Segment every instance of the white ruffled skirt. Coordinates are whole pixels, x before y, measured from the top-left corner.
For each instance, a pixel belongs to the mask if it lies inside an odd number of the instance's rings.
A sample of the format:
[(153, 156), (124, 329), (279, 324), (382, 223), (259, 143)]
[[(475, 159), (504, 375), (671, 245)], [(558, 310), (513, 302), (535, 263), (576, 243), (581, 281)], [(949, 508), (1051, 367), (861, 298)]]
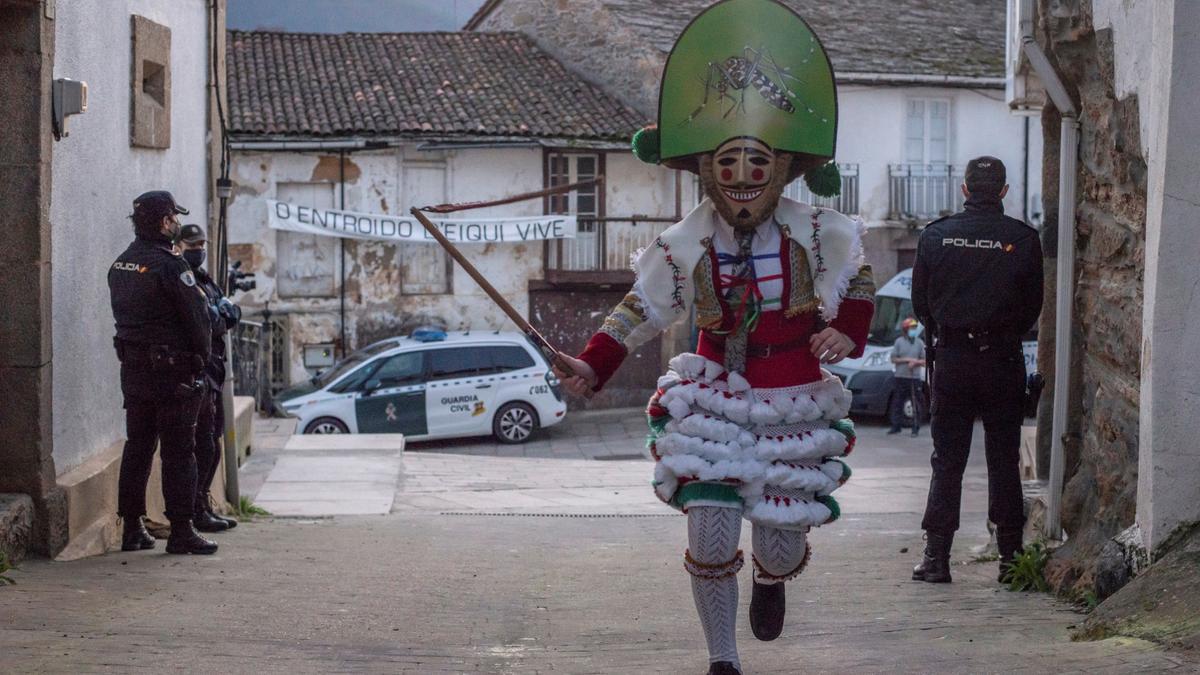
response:
[(650, 448), (656, 461), (654, 489), (661, 500), (684, 511), (691, 506), (716, 506), (742, 508), (744, 517), (754, 523), (788, 530), (803, 530), (835, 520), (841, 513), (831, 494), (850, 477), (849, 467), (839, 459), (854, 449), (854, 427), (847, 418), (852, 396), (837, 377), (823, 370), (819, 381), (786, 388), (754, 389), (738, 373), (726, 373), (722, 365), (690, 352), (673, 358), (647, 410), (651, 427)]

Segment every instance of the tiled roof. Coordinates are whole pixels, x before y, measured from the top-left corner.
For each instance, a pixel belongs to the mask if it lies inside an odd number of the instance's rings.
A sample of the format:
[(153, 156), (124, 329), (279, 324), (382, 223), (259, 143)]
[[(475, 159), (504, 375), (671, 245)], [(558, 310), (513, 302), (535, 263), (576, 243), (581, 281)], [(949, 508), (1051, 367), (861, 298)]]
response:
[[(1002, 0), (783, 0), (809, 22), (822, 40), (837, 73), (881, 73), (899, 75), (980, 77), (1003, 78), (1006, 35), (1006, 3)], [(590, 0), (611, 12), (655, 48), (667, 53), (689, 21), (714, 0)], [(488, 0), (467, 24), (469, 29), (478, 27), (488, 16), (504, 6), (504, 0)]]
[(228, 38), (228, 67), (229, 131), (236, 136), (300, 137), (395, 136), (447, 139), (496, 138), (627, 140), (644, 122), (641, 115), (570, 72), (520, 33), (431, 33), (307, 34), (229, 31)]

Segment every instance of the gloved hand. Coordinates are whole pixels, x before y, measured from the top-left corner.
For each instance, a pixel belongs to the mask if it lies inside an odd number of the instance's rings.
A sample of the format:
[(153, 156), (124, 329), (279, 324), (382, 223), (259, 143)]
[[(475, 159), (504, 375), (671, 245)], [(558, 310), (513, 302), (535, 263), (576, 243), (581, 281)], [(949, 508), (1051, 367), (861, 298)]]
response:
[(226, 321), (227, 328), (232, 328), (240, 321), (241, 313), (240, 307), (233, 303), (228, 298), (222, 297), (217, 304), (217, 309), (219, 313)]

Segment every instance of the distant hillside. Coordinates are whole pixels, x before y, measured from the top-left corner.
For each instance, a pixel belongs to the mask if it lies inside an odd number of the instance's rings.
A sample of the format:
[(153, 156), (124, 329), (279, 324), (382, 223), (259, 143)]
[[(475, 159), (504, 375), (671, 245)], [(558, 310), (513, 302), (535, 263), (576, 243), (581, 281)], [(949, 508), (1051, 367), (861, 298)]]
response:
[(340, 33), (345, 32), (398, 32), (459, 30), (482, 4), (484, 0), (228, 0), (228, 28), (239, 30), (274, 30), (292, 32)]

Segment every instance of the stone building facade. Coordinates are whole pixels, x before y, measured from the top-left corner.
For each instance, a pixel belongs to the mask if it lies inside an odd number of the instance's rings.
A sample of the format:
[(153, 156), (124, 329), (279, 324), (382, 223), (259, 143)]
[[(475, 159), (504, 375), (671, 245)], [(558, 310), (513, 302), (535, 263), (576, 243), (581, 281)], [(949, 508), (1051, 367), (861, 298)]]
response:
[[(599, 176), (604, 182), (573, 193), (468, 211), (456, 217), (499, 218), (574, 212), (580, 220), (579, 236), (570, 240), (461, 244), (460, 250), (524, 316), (563, 350), (580, 351), (596, 325), (595, 316), (610, 309), (633, 280), (629, 258), (697, 201), (692, 180), (680, 180), (675, 171), (638, 162), (629, 150), (629, 138), (646, 120), (620, 99), (578, 78), (522, 34), (431, 33), (323, 35), (232, 31), (229, 44), (234, 194), (229, 206), (231, 256), (257, 275), (258, 288), (238, 298), (255, 319), (269, 310), (281, 342), (275, 386), (307, 381), (320, 366), (304, 362), (305, 347), (333, 344), (340, 354), (428, 325), (450, 330), (492, 330), (511, 326), (502, 311), (436, 243), (363, 241), (277, 231), (269, 228), (267, 199), (381, 215), (405, 215), (412, 206), (494, 200)], [(654, 367), (627, 369), (588, 406), (641, 405), (660, 368), (660, 344), (654, 341), (633, 354)]]
[[(1058, 590), (1109, 594), (1122, 586), (1131, 571), (1157, 558), (1174, 532), (1199, 519), (1200, 471), (1188, 413), (1200, 400), (1193, 385), (1200, 339), (1192, 297), (1179, 291), (1196, 286), (1194, 207), (1200, 188), (1179, 179), (1193, 173), (1198, 140), (1178, 112), (1195, 100), (1195, 80), (1186, 79), (1200, 64), (1200, 51), (1185, 37), (1195, 30), (1198, 16), (1189, 3), (1105, 0), (1038, 1), (1037, 41), (1046, 50), (1079, 110), (1080, 136), (1076, 222), (1058, 223), (1059, 113), (1045, 110), (1046, 223), (1043, 233), (1047, 258), (1056, 259), (1057, 227), (1074, 227), (1075, 254), (1073, 355), (1069, 423), (1064, 440), (1066, 476), (1061, 517), (1067, 537), (1047, 568), (1047, 576)], [(1042, 322), (1042, 363), (1053, 362), (1053, 274), (1047, 280), (1049, 301)], [(1038, 434), (1042, 457), (1049, 456), (1051, 390), (1044, 394)]]
[[(1063, 493), (1063, 527), (1071, 534), (1051, 568), (1053, 581), (1060, 586), (1087, 585), (1095, 571), (1091, 564), (1107, 542), (1134, 521), (1136, 507), (1142, 299), (1145, 236), (1146, 164), (1140, 138), (1137, 94), (1118, 97), (1114, 90), (1112, 28), (1097, 29), (1090, 3), (1082, 3), (1067, 11), (1061, 6), (1047, 13), (1044, 29), (1063, 80), (1077, 92), (1082, 127), (1078, 184), (1075, 306), (1079, 322), (1075, 345), (1072, 422), (1065, 445), (1067, 478)], [(1048, 165), (1058, 166), (1058, 113), (1049, 110), (1045, 126), (1056, 138), (1045, 146)], [(1045, 228), (1046, 243), (1057, 242), (1057, 211)], [(1049, 444), (1048, 415), (1044, 415), (1043, 442)], [(1042, 334), (1053, 335), (1052, 316), (1046, 315), (1050, 326)]]

